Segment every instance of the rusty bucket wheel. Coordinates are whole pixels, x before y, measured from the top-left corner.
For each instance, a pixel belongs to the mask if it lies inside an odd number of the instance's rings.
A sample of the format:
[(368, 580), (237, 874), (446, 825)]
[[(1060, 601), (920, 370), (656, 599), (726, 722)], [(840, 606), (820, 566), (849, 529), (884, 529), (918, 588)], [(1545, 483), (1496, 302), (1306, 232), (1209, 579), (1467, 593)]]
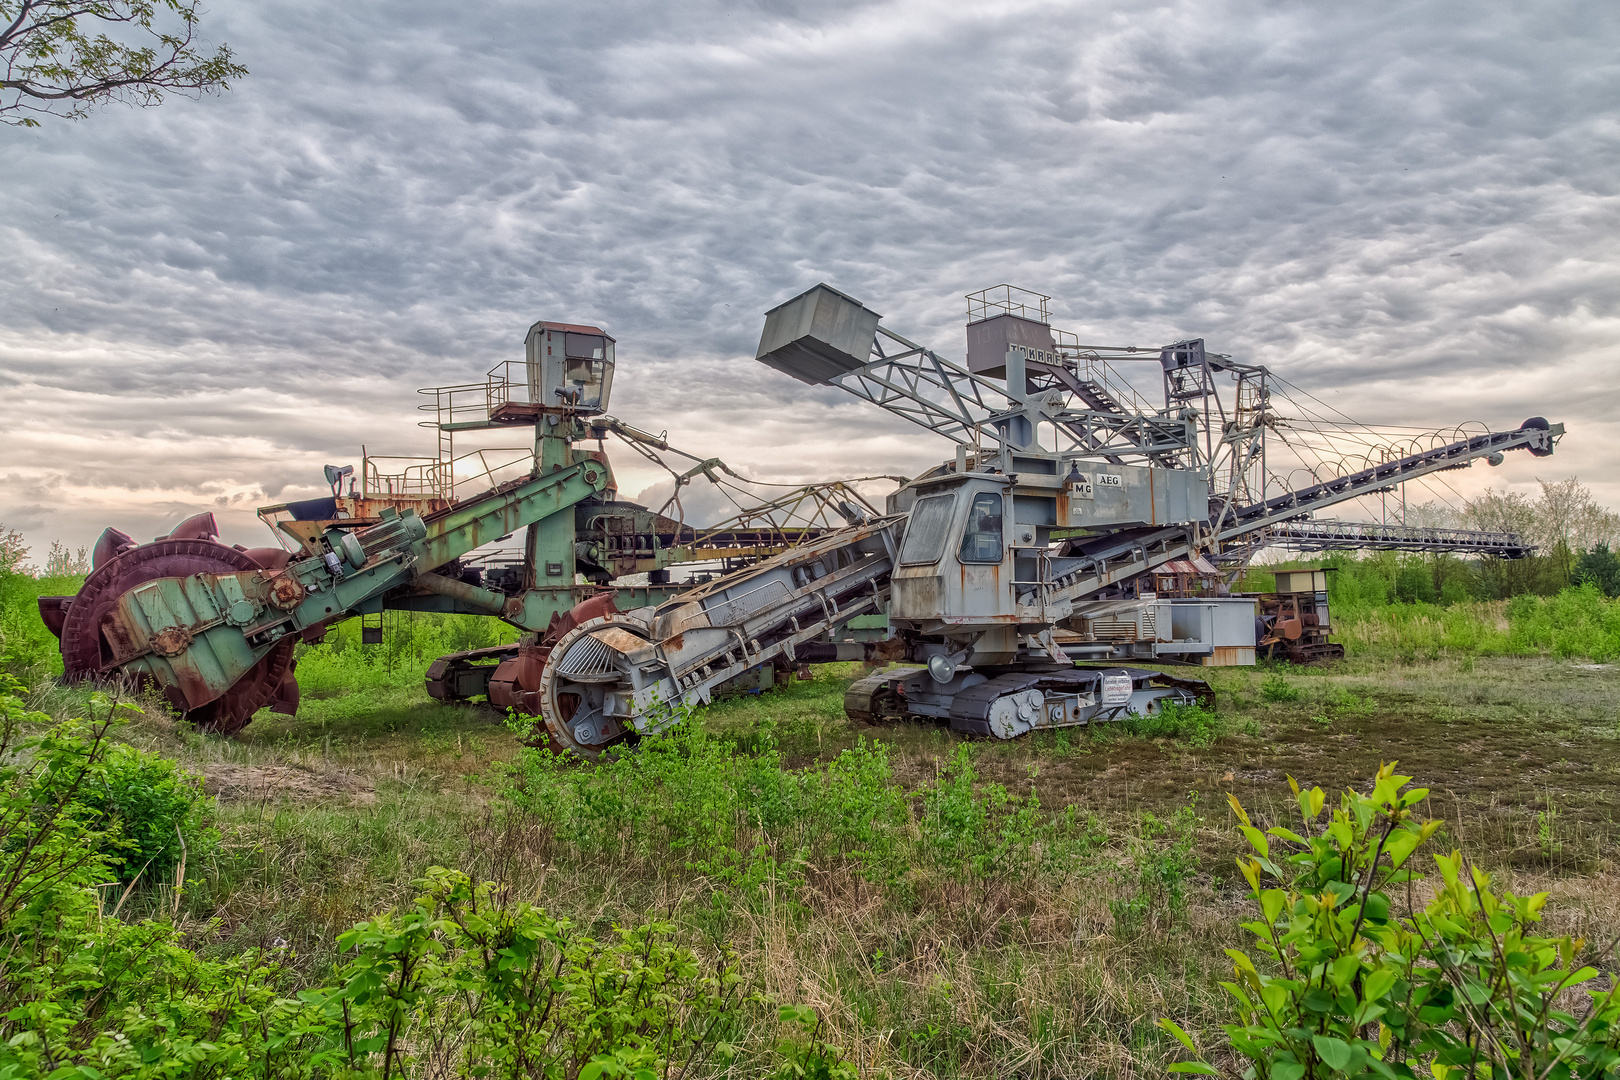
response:
[[(163, 539), (149, 544), (123, 548), (94, 569), (68, 607), (61, 624), (60, 641), (66, 679), (76, 681), (114, 678), (118, 673), (101, 629), (102, 621), (124, 594), (144, 583), (162, 578), (207, 574), (227, 574), (264, 569), (263, 564), (248, 553), (208, 539)], [(186, 713), (188, 719), (207, 729), (229, 734), (243, 727), (257, 710), (274, 700), (283, 680), (290, 677), (295, 640), (288, 640), (275, 646), (251, 671), (217, 699)]]
[(604, 714), (605, 697), (610, 692), (629, 692), (618, 672), (604, 662), (611, 648), (592, 636), (595, 631), (610, 629), (625, 632), (644, 642), (651, 638), (647, 626), (622, 614), (588, 620), (563, 635), (548, 655), (538, 686), (539, 716), (554, 746), (565, 748), (591, 760), (600, 756), (609, 746), (633, 733)]
[[(230, 735), (245, 727), (259, 710), (276, 702), (287, 682), (293, 679), (294, 653), (298, 639), (296, 635), (288, 635), (281, 640), (223, 695), (203, 706), (186, 712), (185, 719), (197, 725), (200, 729)], [(296, 703), (296, 683), (290, 695)]]

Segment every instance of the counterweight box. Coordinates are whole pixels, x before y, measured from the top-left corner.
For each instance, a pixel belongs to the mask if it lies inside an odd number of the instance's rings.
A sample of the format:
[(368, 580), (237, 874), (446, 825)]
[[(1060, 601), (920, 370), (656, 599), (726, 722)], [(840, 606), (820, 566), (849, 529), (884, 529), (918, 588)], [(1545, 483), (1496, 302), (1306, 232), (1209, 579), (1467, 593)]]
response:
[(767, 312), (765, 326), (755, 359), (810, 385), (823, 385), (870, 362), (872, 345), (881, 316), (850, 297), (826, 285), (819, 285)]

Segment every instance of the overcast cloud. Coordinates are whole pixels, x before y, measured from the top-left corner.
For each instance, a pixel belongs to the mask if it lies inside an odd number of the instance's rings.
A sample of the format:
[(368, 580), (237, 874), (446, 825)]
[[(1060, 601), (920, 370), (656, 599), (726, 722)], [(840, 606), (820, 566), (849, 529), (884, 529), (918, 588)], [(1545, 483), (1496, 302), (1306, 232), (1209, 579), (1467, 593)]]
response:
[[(1620, 8), (1611, 2), (1193, 3), (582, 3), (216, 2), (204, 19), (209, 38), (229, 42), (252, 73), (225, 96), (0, 132), (0, 242), (7, 281), (0, 299), (0, 520), (35, 542), (89, 543), (105, 524), (150, 537), (196, 509), (215, 507), (231, 541), (264, 543), (252, 506), (319, 493), (322, 463), (355, 461), (362, 441), (373, 452), (431, 454), (415, 387), (475, 380), (495, 361), (520, 358), (523, 331), (537, 318), (599, 323), (620, 340), (614, 414), (776, 481), (916, 471), (945, 456), (947, 445), (831, 390), (815, 391), (752, 361), (764, 310), (822, 279), (866, 301), (895, 331), (960, 356), (965, 292), (1006, 280), (1054, 295), (1054, 323), (1096, 340), (1156, 344), (1188, 335), (1279, 372), (1365, 422), (1438, 426), (1476, 419), (1506, 429), (1537, 413), (1570, 426), (1557, 455), (1449, 476), (1459, 492), (1575, 473), (1618, 506), (1616, 391), (1620, 384)], [(659, 478), (620, 452), (621, 487), (632, 496)]]

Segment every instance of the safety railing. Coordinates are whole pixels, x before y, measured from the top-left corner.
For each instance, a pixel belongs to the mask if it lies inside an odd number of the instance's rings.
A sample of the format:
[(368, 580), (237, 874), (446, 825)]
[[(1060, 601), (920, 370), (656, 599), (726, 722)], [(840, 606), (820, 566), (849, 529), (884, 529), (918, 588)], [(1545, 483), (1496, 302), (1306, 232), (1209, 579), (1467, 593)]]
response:
[(1100, 387), (1127, 412), (1151, 414), (1157, 410), (1102, 357), (1094, 351), (1079, 349), (1072, 350), (1060, 344), (1058, 354), (1082, 382), (1090, 382)]
[(1004, 283), (967, 295), (969, 320), (976, 322), (1002, 314), (1009, 314), (1043, 323), (1049, 323), (1049, 296)]
[(434, 419), (419, 421), (419, 427), (441, 427), (446, 424), (489, 419), (504, 406), (515, 403), (536, 403), (538, 391), (530, 382), (530, 372), (525, 360), (500, 361), (487, 372), (485, 381), (419, 389), (418, 393), (433, 399), (418, 406), (419, 411), (434, 413)]
[[(444, 493), (447, 486), (443, 478), (443, 464), (436, 458), (411, 457), (392, 455), (369, 456), (363, 457), (361, 487), (362, 495), (367, 498), (405, 496), (448, 498)], [(384, 472), (385, 467), (397, 470)]]
[(530, 447), (495, 447), (476, 449), (460, 456), (446, 460), (418, 457), (367, 455), (363, 460), (362, 488), (366, 497), (432, 497), (454, 502), (458, 490), (485, 490), (526, 474), (533, 466), (533, 453)]

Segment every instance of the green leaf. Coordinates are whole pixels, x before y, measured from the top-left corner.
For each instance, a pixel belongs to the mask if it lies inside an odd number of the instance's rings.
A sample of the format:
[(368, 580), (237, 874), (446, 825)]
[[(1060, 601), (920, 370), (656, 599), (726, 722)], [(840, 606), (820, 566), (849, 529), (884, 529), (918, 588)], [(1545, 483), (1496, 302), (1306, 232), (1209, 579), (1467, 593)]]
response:
[(1392, 865), (1397, 868), (1403, 865), (1420, 844), (1422, 839), (1421, 835), (1415, 831), (1400, 830), (1392, 834), (1385, 843), (1385, 852), (1389, 855)]
[(1167, 1071), (1171, 1073), (1178, 1073), (1216, 1076), (1220, 1075), (1218, 1070), (1206, 1064), (1198, 1062), (1183, 1062), (1169, 1065)]
[(1347, 1069), (1353, 1057), (1352, 1047), (1342, 1040), (1330, 1036), (1314, 1035), (1311, 1041), (1322, 1061), (1331, 1068), (1341, 1072)]
[(1368, 974), (1363, 983), (1362, 996), (1365, 1001), (1374, 1002), (1381, 998), (1392, 989), (1399, 977), (1396, 971), (1386, 968), (1382, 968), (1373, 971)]
[(1296, 1061), (1279, 1060), (1273, 1062), (1270, 1075), (1273, 1080), (1302, 1080), (1305, 1073), (1304, 1065)]
[(1167, 1018), (1161, 1018), (1158, 1022), (1159, 1027), (1169, 1033), (1185, 1046), (1188, 1050), (1197, 1053), (1196, 1047), (1192, 1039), (1178, 1024)]
[(1302, 1004), (1304, 1008), (1312, 1013), (1325, 1014), (1335, 1011), (1337, 1002), (1333, 996), (1321, 988), (1313, 988), (1305, 994)]

